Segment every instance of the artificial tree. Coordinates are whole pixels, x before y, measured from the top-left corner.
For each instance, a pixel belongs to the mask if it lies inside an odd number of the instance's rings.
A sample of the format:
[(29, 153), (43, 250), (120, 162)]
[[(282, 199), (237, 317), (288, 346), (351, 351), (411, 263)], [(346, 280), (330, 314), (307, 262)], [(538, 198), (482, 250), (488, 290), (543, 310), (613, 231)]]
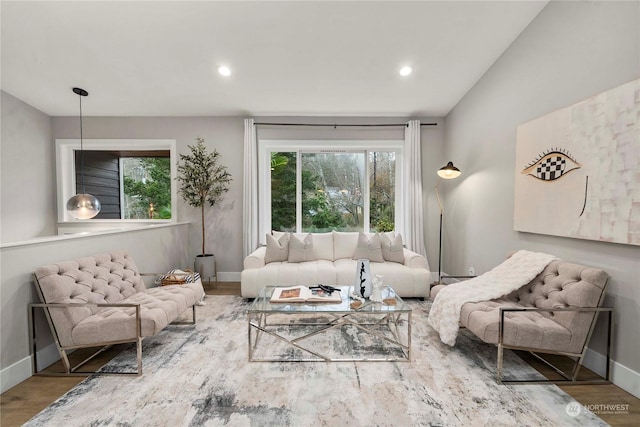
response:
[[(229, 189), (229, 184), (232, 180), (227, 168), (219, 163), (220, 155), (215, 149), (211, 153), (207, 151), (204, 138), (196, 138), (197, 144), (188, 146), (190, 154), (179, 154), (180, 159), (177, 166), (178, 174), (177, 179), (180, 183), (179, 192), (185, 202), (194, 207), (201, 209), (202, 230), (202, 252), (201, 257), (214, 256), (205, 252), (205, 208), (207, 204), (212, 207), (216, 204)], [(203, 281), (205, 276), (200, 271)]]

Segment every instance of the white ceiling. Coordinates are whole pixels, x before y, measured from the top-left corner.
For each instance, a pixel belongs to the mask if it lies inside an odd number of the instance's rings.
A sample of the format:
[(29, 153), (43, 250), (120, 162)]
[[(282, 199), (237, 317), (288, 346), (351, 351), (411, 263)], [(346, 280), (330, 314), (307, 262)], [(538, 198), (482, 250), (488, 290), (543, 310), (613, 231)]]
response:
[[(78, 114), (78, 97), (70, 89), (76, 85), (89, 91), (89, 97), (82, 100), (84, 116), (327, 115), (334, 116), (445, 116), (545, 6), (547, 1), (450, 1), (376, 2), (354, 1), (281, 2), (263, 1), (181, 1), (165, 2), (141, 1), (49, 1), (1, 1), (1, 89), (53, 117)], [(234, 73), (225, 79), (215, 71), (220, 64), (228, 65)], [(413, 73), (404, 79), (397, 74), (400, 67), (407, 64), (413, 67)]]

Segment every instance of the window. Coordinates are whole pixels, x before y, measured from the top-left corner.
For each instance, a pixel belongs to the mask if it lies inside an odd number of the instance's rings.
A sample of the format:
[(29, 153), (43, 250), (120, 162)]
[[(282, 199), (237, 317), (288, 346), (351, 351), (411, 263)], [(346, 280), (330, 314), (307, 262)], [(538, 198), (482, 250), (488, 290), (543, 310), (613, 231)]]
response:
[(99, 199), (102, 205), (101, 213), (91, 221), (121, 221), (125, 220), (136, 221), (160, 220), (176, 221), (176, 147), (175, 140), (84, 140), (84, 164), (80, 175), (80, 140), (56, 140), (58, 195), (58, 220), (62, 222), (75, 221), (66, 213), (65, 205), (68, 198), (82, 190), (81, 178), (83, 178), (86, 191)]
[(357, 231), (390, 231), (395, 229), (400, 205), (398, 198), (401, 183), (396, 179), (397, 171), (401, 169), (401, 153), (403, 141), (353, 141), (295, 142), (261, 141), (259, 150), (260, 178), (260, 232), (262, 236), (271, 230), (300, 232)]
[(120, 219), (171, 219), (172, 215), (171, 204), (171, 189), (170, 158), (167, 152), (167, 156), (127, 157), (119, 157), (121, 179), (120, 204)]

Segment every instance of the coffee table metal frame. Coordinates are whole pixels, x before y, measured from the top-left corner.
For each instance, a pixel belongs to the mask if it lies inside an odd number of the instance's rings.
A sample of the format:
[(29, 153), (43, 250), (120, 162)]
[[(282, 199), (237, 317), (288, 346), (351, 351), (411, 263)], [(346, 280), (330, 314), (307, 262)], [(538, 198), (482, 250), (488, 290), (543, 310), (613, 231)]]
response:
[[(248, 358), (250, 362), (271, 361), (295, 361), (299, 362), (322, 361), (330, 362), (349, 361), (411, 361), (411, 308), (388, 286), (383, 289), (383, 297), (393, 299), (396, 304), (374, 303), (367, 300), (357, 310), (350, 307), (352, 301), (348, 295), (352, 287), (341, 287), (342, 303), (317, 302), (307, 303), (271, 303), (270, 299), (276, 286), (266, 286), (254, 300), (247, 311), (248, 329)], [(305, 343), (306, 339), (333, 329), (340, 328), (351, 325), (366, 333), (376, 337), (398, 350), (399, 355), (395, 357), (373, 354), (356, 357), (332, 357)], [(310, 356), (296, 358), (256, 357), (255, 353), (263, 333), (282, 341), (293, 347)], [(270, 318), (277, 314), (280, 319), (290, 317), (294, 320), (309, 315), (326, 316), (326, 321), (312, 323), (278, 322), (270, 322)], [(293, 338), (286, 336), (279, 332), (283, 327), (288, 330), (299, 327), (312, 327), (313, 331)], [(378, 331), (381, 327), (391, 334), (383, 334)]]

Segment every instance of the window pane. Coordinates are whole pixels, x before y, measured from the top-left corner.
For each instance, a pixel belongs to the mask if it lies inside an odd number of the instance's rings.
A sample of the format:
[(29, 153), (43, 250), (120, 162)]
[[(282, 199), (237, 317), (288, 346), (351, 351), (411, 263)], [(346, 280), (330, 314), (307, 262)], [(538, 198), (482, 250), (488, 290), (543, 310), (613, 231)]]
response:
[(170, 157), (135, 157), (133, 158), (122, 158), (124, 191), (123, 204), (123, 219), (171, 219), (171, 184)]
[(271, 230), (296, 232), (296, 152), (271, 152)]
[(395, 214), (395, 152), (369, 152), (370, 213), (370, 230), (381, 232), (390, 231), (394, 230)]
[(325, 232), (333, 230), (344, 231), (362, 231), (364, 226), (364, 202), (363, 185), (365, 181), (365, 153), (338, 153), (301, 153), (302, 171), (302, 230), (306, 232)]

